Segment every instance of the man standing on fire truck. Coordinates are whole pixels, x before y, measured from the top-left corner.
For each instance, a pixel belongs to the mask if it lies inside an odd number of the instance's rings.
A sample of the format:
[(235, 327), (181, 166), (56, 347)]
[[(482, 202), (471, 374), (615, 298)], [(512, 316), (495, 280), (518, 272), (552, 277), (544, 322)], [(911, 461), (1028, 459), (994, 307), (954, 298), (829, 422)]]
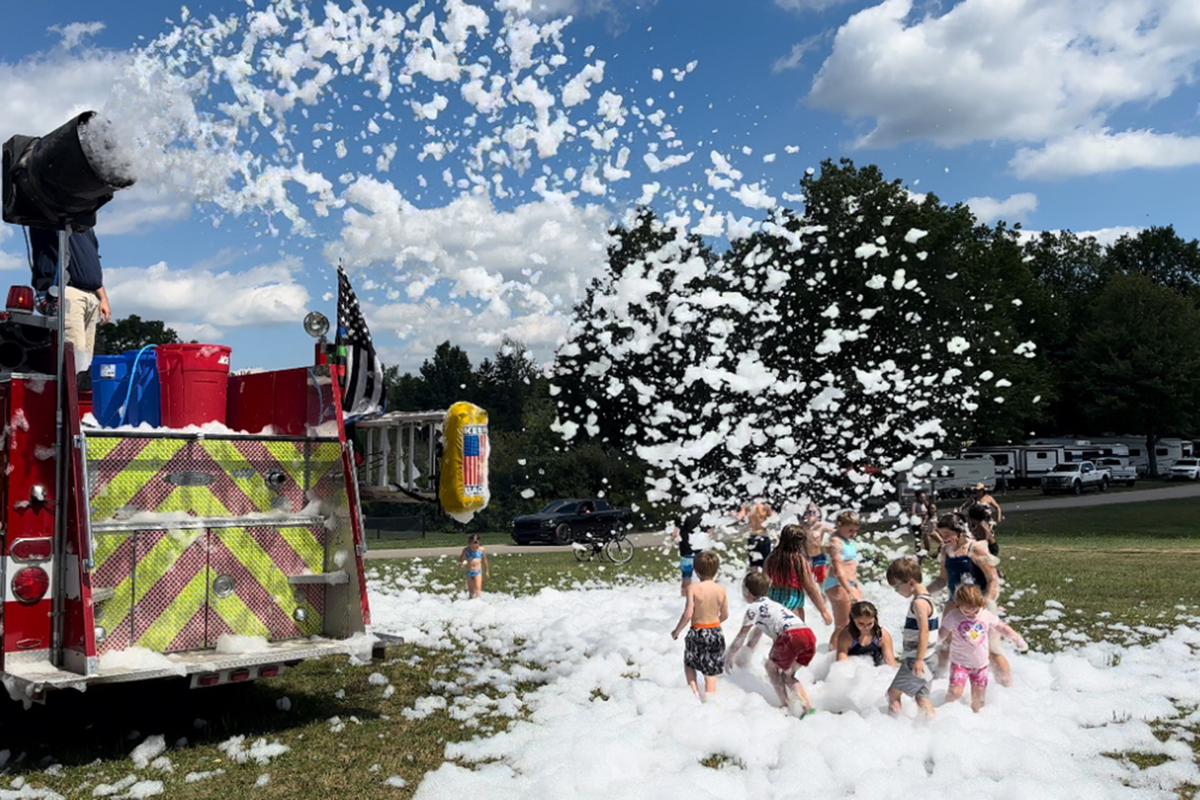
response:
[[(92, 229), (71, 234), (67, 285), (64, 290), (65, 298), (65, 337), (75, 348), (77, 372), (86, 372), (89, 368), (94, 351), (97, 322), (106, 323), (111, 319), (111, 310), (104, 286), (97, 239)], [(30, 227), (33, 285), (39, 296), (57, 283), (58, 259), (58, 231)]]

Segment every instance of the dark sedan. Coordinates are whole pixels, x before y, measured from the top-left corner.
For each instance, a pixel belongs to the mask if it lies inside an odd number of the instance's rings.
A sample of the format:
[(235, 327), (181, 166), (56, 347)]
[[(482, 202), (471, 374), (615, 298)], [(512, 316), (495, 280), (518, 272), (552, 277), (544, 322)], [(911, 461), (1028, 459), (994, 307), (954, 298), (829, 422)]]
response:
[(528, 544), (536, 540), (547, 540), (555, 544), (563, 545), (595, 535), (601, 535), (630, 526), (632, 522), (632, 513), (629, 509), (616, 507), (602, 499), (569, 499), (551, 502), (535, 514), (520, 516), (515, 519), (512, 537), (517, 544)]

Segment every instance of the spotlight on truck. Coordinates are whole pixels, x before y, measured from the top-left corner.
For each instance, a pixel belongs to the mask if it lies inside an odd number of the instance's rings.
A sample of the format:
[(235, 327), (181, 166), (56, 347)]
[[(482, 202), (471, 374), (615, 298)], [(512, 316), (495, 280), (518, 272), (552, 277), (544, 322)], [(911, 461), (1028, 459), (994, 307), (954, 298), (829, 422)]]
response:
[(93, 111), (86, 111), (43, 137), (13, 136), (2, 145), (2, 209), (4, 222), (34, 227), (59, 229), (68, 224), (77, 231), (94, 227), (96, 211), (112, 199), (115, 191), (134, 185), (130, 166), (121, 155), (117, 137), (108, 120)]

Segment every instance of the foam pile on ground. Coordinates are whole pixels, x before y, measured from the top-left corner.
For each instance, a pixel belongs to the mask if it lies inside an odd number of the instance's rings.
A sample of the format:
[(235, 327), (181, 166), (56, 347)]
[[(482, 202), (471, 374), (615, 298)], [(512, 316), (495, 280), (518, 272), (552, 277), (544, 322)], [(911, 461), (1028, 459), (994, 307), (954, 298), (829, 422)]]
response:
[[(482, 602), (453, 601), (387, 583), (372, 583), (375, 628), (428, 648), (459, 648), (464, 656), (518, 660), (512, 669), (469, 670), (497, 692), (511, 692), (519, 680), (543, 683), (521, 698), (526, 716), (498, 734), (447, 746), (448, 763), (426, 777), (415, 796), (428, 799), (472, 792), (496, 798), (542, 796), (611, 797), (631, 796), (732, 798), (779, 795), (786, 786), (821, 796), (880, 796), (894, 792), (898, 782), (923, 795), (1076, 797), (1157, 796), (1181, 784), (1200, 780), (1190, 748), (1177, 741), (1159, 742), (1150, 723), (1165, 718), (1187, 725), (1177, 709), (1200, 705), (1199, 629), (1184, 627), (1145, 648), (1092, 643), (1058, 653), (1013, 655), (1014, 688), (990, 687), (987, 708), (976, 716), (965, 703), (941, 708), (933, 724), (918, 724), (911, 704), (899, 720), (886, 716), (883, 698), (893, 672), (858, 661), (835, 663), (823, 653), (801, 674), (820, 713), (800, 721), (777, 708), (762, 665), (767, 649), (761, 645), (749, 666), (720, 680), (718, 694), (705, 706), (694, 701), (682, 678), (682, 645), (668, 636), (682, 605), (669, 583), (569, 591), (548, 590), (523, 598), (491, 594)], [(887, 588), (870, 584), (866, 595), (880, 607), (883, 625), (898, 631), (907, 605)], [(1144, 770), (1103, 753), (1157, 753), (1165, 762)], [(731, 592), (731, 620), (724, 625), (728, 638), (735, 632), (744, 603)], [(427, 696), (407, 716), (419, 716), (444, 706)], [(947, 686), (944, 678), (935, 683), (934, 700), (939, 703)], [(700, 764), (715, 756), (727, 766), (716, 771)], [(829, 630), (817, 624), (818, 640), (824, 642)]]

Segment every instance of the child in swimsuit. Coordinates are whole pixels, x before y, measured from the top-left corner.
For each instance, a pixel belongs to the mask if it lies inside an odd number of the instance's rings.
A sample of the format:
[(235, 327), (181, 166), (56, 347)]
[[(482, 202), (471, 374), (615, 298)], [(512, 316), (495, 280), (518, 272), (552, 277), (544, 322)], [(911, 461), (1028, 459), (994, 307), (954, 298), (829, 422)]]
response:
[(805, 716), (813, 709), (803, 686), (795, 674), (800, 667), (809, 665), (816, 652), (816, 637), (804, 622), (781, 605), (767, 597), (770, 587), (770, 579), (761, 572), (750, 572), (745, 577), (743, 584), (743, 597), (749, 605), (741, 628), (725, 657), (726, 671), (732, 671), (735, 656), (752, 630), (760, 629), (774, 641), (766, 665), (767, 674), (783, 707), (798, 716)]
[(889, 633), (880, 627), (876, 608), (870, 601), (860, 601), (853, 604), (850, 611), (851, 623), (838, 633), (837, 644), (837, 661), (843, 661), (855, 656), (870, 657), (876, 667), (885, 664), (895, 667), (896, 663), (892, 639)]
[(1013, 642), (1019, 650), (1028, 649), (1024, 639), (992, 612), (986, 609), (984, 597), (978, 586), (962, 583), (955, 593), (956, 606), (945, 614), (940, 634), (940, 639), (950, 641), (950, 683), (945, 700), (947, 704), (960, 698), (967, 683), (971, 683), (971, 707), (976, 713), (984, 707), (989, 675), (989, 640), (993, 632)]
[(468, 545), (463, 549), (458, 562), (460, 567), (465, 569), (466, 588), (470, 599), (478, 597), (482, 594), (482, 584), (484, 573), (490, 580), (490, 570), (484, 549), (481, 545), (480, 535), (472, 534), (468, 540)]
[(902, 662), (887, 692), (890, 715), (895, 716), (900, 713), (902, 696), (906, 695), (914, 697), (921, 712), (929, 719), (936, 715), (930, 699), (934, 666), (936, 662), (935, 649), (930, 639), (939, 629), (938, 616), (929, 593), (923, 583), (924, 578), (919, 560), (909, 557), (896, 560), (889, 565), (886, 575), (888, 583), (903, 597), (910, 599), (910, 606), (904, 624), (902, 644)]
[(786, 525), (781, 532), (780, 542), (764, 562), (764, 571), (772, 582), (768, 596), (804, 620), (805, 595), (811, 600), (827, 625), (832, 624), (833, 620), (814, 579), (806, 555), (807, 533), (801, 525)]
[[(677, 639), (681, 631), (690, 621), (690, 629), (685, 639), (685, 677), (694, 695), (703, 703), (716, 689), (716, 676), (724, 670), (724, 658), (725, 642), (720, 624), (728, 618), (727, 590), (713, 581), (719, 566), (718, 556), (711, 552), (702, 552), (694, 557), (694, 573), (700, 580), (687, 586), (685, 592), (687, 600), (684, 611), (672, 634), (672, 639)], [(698, 686), (697, 671), (705, 676), (703, 690)]]
[(800, 519), (800, 526), (805, 529), (806, 539), (806, 552), (813, 575), (818, 585), (822, 585), (828, 575), (828, 558), (824, 551), (824, 539), (828, 526), (823, 522), (821, 509), (810, 502)]
[(834, 533), (826, 548), (829, 559), (829, 572), (822, 585), (833, 609), (834, 619), (834, 629), (830, 638), (830, 649), (835, 649), (838, 632), (850, 622), (850, 605), (861, 598), (861, 586), (857, 580), (857, 546), (852, 540), (859, 530), (860, 522), (858, 515), (852, 511), (845, 511), (837, 516)]

